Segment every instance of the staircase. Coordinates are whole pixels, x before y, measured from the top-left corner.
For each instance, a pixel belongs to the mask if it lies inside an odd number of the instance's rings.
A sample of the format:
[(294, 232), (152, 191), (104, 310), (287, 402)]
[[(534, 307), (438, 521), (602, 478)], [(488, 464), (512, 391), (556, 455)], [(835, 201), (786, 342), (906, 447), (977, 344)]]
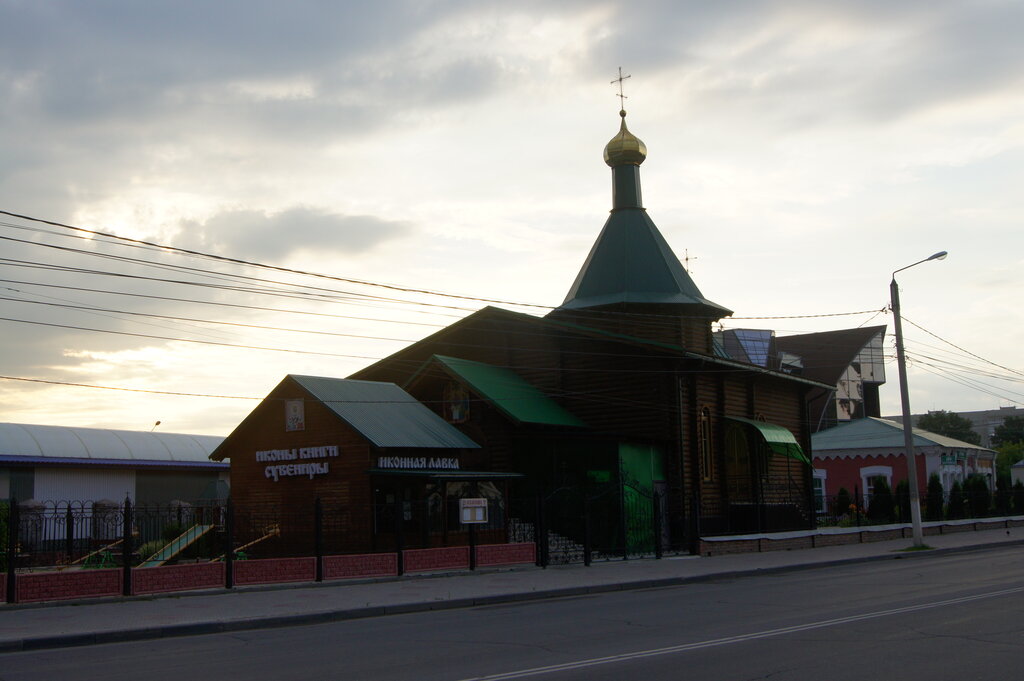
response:
[[(582, 563), (584, 556), (584, 545), (575, 542), (571, 539), (555, 532), (548, 531), (548, 555), (550, 564), (561, 564)], [(508, 534), (510, 543), (525, 542), (536, 542), (536, 534), (534, 525), (516, 518), (511, 518), (509, 524)]]

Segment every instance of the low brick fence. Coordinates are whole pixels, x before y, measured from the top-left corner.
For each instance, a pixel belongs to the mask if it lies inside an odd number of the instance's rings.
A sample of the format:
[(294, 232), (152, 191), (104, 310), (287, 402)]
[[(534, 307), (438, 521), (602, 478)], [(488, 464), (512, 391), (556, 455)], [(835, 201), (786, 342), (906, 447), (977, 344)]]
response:
[(225, 583), (225, 564), (221, 562), (208, 562), (146, 568), (132, 570), (132, 595), (138, 595), (222, 587)]
[(492, 566), (533, 563), (536, 561), (536, 544), (531, 543), (520, 543), (493, 545), (486, 545), (477, 547), (477, 566)]
[[(701, 538), (699, 554), (707, 557), (742, 553), (805, 549), (850, 544), (877, 542), (912, 537), (912, 527), (908, 524), (901, 525), (867, 526), (847, 528), (824, 528), (819, 530), (797, 531), (769, 534), (713, 537)], [(1016, 517), (924, 523), (921, 528), (925, 536), (1016, 527), (1024, 527), (1024, 517)]]
[(111, 596), (119, 595), (122, 590), (122, 571), (118, 569), (98, 569), (85, 571), (79, 570), (69, 570), (53, 573), (35, 573), (18, 576), (16, 581), (17, 601), (22, 603), (80, 598)]
[[(16, 574), (16, 602), (34, 602), (123, 595), (122, 569), (92, 569), (68, 568), (62, 570)], [(225, 588), (228, 568), (224, 562), (204, 562), (135, 569), (131, 571), (131, 596), (191, 590)], [(317, 579), (317, 557), (299, 557), (243, 560), (232, 561), (232, 577), (234, 585), (240, 586), (272, 583), (313, 582)], [(397, 553), (377, 553), (354, 555), (331, 555), (322, 557), (322, 580), (395, 577), (399, 574)], [(421, 572), (437, 570), (461, 570), (470, 568), (470, 548), (466, 546), (405, 550), (402, 557), (406, 572)], [(534, 543), (477, 545), (477, 565), (487, 567), (535, 562), (536, 552)], [(7, 573), (0, 573), (0, 602), (5, 602)]]
[(360, 578), (398, 576), (398, 566), (397, 555), (393, 553), (376, 554), (325, 556), (323, 560), (323, 580), (330, 580), (350, 578)]
[(468, 546), (425, 549), (404, 550), (403, 557), (406, 572), (416, 572), (440, 570), (468, 569), (470, 565), (470, 550)]

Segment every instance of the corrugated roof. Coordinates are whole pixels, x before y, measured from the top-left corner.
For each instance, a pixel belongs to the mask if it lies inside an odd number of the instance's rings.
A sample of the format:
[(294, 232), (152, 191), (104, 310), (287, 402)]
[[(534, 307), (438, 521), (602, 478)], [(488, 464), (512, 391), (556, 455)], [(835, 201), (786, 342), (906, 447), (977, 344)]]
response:
[(399, 447), (434, 448), (479, 448), (477, 444), (398, 386), (391, 383), (320, 377), (289, 375), (292, 379), (375, 445), (382, 448)]
[[(903, 426), (899, 423), (874, 417), (859, 419), (821, 431), (812, 435), (812, 449), (815, 454), (840, 450), (855, 450), (881, 448), (901, 450), (904, 446)], [(913, 428), (913, 443), (915, 447), (936, 446), (951, 449), (967, 449), (988, 452), (993, 451), (983, 447), (916, 428)]]
[(475, 392), (492, 403), (502, 412), (516, 422), (546, 425), (584, 427), (586, 424), (537, 389), (512, 370), (474, 361), (444, 356), (434, 355), (435, 359), (464, 382)]
[(210, 464), (209, 455), (225, 438), (214, 436), (117, 430), (10, 423), (0, 423), (0, 458), (17, 458), (22, 461), (43, 461), (51, 459), (55, 462), (67, 463), (71, 461), (92, 462), (162, 462)]

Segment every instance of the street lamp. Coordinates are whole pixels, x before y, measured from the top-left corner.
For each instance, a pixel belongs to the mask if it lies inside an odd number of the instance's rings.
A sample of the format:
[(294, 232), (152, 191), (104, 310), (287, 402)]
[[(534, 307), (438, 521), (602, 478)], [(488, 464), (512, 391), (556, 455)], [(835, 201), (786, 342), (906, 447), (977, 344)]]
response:
[(907, 382), (906, 362), (903, 341), (898, 286), (894, 274), (928, 261), (946, 259), (947, 251), (941, 251), (924, 259), (894, 271), (890, 285), (891, 307), (893, 313), (902, 408), (902, 414), (905, 452), (908, 470), (908, 478), (913, 540), (914, 547), (923, 547), (923, 538), (915, 452), (913, 446), (911, 415)]

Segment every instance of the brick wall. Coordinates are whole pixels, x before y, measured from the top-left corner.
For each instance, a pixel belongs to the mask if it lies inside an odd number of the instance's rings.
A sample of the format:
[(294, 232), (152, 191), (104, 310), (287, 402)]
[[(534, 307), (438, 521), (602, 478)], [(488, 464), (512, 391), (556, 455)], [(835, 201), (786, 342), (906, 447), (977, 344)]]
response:
[(99, 570), (68, 570), (57, 572), (17, 575), (17, 601), (21, 603), (54, 600), (121, 595), (121, 577), (122, 573), (120, 569), (101, 569)]
[(223, 562), (213, 562), (137, 569), (132, 572), (132, 595), (180, 591), (194, 589), (223, 587), (225, 583), (225, 566)]
[(858, 533), (844, 533), (840, 534), (827, 534), (817, 535), (813, 537), (813, 545), (816, 547), (823, 547), (859, 543), (861, 538)]
[(535, 543), (498, 544), (477, 546), (477, 566), (486, 566), (505, 565), (523, 563), (534, 563), (536, 560)]
[(315, 557), (264, 559), (234, 561), (234, 584), (239, 585), (307, 581), (315, 581), (316, 561)]
[(809, 535), (805, 537), (800, 537), (781, 539), (760, 539), (760, 551), (769, 551), (788, 550), (812, 548), (812, 539)]
[(450, 569), (467, 569), (469, 565), (469, 548), (464, 546), (440, 548), (407, 550), (403, 553), (405, 572), (411, 572)]
[(866, 543), (898, 539), (903, 538), (902, 529), (890, 529), (892, 530), (874, 531), (861, 531), (861, 542)]
[(373, 554), (326, 556), (323, 559), (323, 576), (325, 580), (361, 577), (388, 576), (397, 576), (397, 556), (393, 553), (379, 553)]
[(759, 548), (759, 540), (755, 539), (749, 539), (745, 540), (725, 541), (713, 541), (715, 542), (701, 540), (700, 545), (700, 555), (707, 556), (726, 555), (728, 554), (758, 552)]

